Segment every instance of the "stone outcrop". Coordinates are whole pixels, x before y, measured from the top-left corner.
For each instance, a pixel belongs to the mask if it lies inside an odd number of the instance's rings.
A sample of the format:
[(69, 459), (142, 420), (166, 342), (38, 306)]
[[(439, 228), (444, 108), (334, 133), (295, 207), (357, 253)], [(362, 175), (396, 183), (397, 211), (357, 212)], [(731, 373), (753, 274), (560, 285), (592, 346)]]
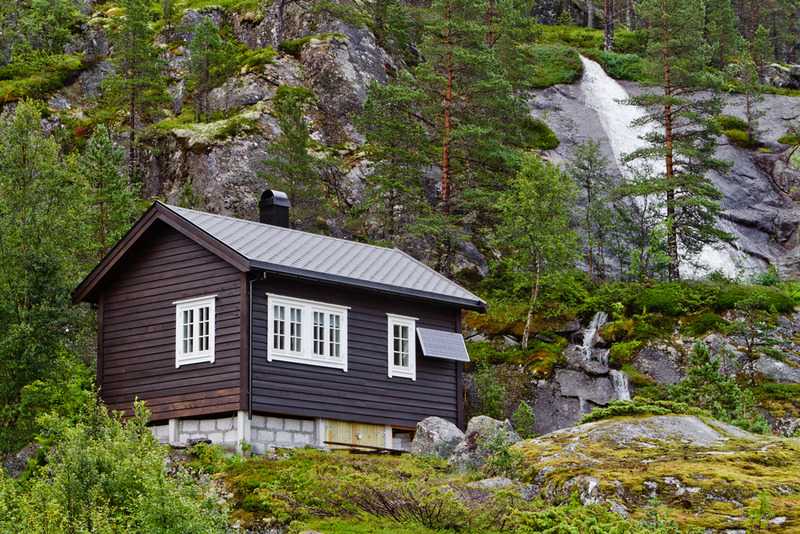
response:
[(428, 417), (417, 424), (416, 433), (411, 445), (411, 453), (417, 456), (431, 457), (443, 460), (448, 459), (459, 443), (463, 441), (465, 434), (454, 424), (440, 417)]
[(513, 426), (509, 420), (499, 421), (486, 416), (473, 417), (469, 422), (464, 440), (458, 444), (447, 462), (461, 472), (477, 471), (482, 467), (491, 453), (493, 444), (498, 442), (509, 445), (521, 441), (521, 437), (514, 431)]
[[(706, 532), (728, 532), (745, 527), (749, 507), (758, 501), (760, 491), (772, 494), (772, 519), (782, 518), (783, 526), (797, 528), (800, 524), (793, 502), (776, 496), (800, 492), (800, 483), (794, 474), (800, 466), (800, 449), (796, 440), (754, 435), (727, 424), (691, 416), (664, 416), (614, 418), (557, 431), (541, 437), (519, 443), (514, 447), (524, 454), (526, 465), (535, 474), (533, 484), (547, 498), (561, 501), (576, 491), (583, 502), (607, 504), (620, 511), (642, 511), (653, 498), (685, 511), (677, 517), (683, 528), (690, 524), (714, 528)], [(732, 506), (716, 506), (722, 502), (732, 503)]]

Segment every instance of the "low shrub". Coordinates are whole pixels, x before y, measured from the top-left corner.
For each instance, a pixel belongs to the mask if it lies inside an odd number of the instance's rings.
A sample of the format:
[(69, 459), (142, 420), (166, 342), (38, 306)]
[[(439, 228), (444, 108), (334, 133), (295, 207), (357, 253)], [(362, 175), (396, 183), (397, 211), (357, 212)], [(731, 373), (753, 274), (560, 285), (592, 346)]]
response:
[(770, 311), (773, 309), (779, 313), (790, 313), (794, 308), (796, 304), (793, 298), (785, 292), (777, 288), (772, 287), (754, 286), (733, 285), (723, 288), (718, 294), (713, 302), (714, 309), (718, 311), (731, 310), (736, 308), (739, 302), (747, 300), (755, 300), (759, 303), (757, 308), (766, 311)]
[(549, 44), (555, 44), (566, 45), (578, 48), (599, 48), (603, 46), (604, 40), (604, 35), (602, 30), (568, 25), (557, 25), (553, 26), (537, 26), (541, 31), (541, 42)]
[(273, 101), (276, 105), (292, 95), (297, 102), (306, 103), (317, 99), (314, 90), (303, 87), (298, 87), (282, 85), (277, 88), (274, 96), (273, 97)]
[(257, 50), (250, 50), (248, 49), (239, 55), (238, 58), (239, 65), (249, 72), (262, 69), (266, 65), (274, 63), (277, 52), (270, 46)]
[(788, 134), (781, 136), (777, 141), (782, 144), (793, 145), (800, 145), (800, 136), (793, 134)]
[(645, 74), (645, 67), (644, 62), (639, 56), (632, 54), (623, 54), (602, 50), (585, 50), (584, 54), (598, 62), (609, 76), (616, 79), (635, 81), (643, 81)]
[(722, 115), (715, 118), (715, 120), (722, 130), (747, 130), (748, 126), (747, 122), (737, 117), (729, 115)]
[(731, 323), (713, 312), (707, 312), (700, 315), (687, 318), (683, 325), (682, 330), (694, 336), (698, 337), (708, 332), (713, 331), (721, 332)]
[(638, 396), (630, 401), (622, 401), (615, 399), (611, 399), (606, 407), (596, 407), (589, 414), (584, 414), (578, 424), (583, 424), (619, 416), (634, 416), (682, 414), (710, 417), (713, 415), (708, 411), (688, 404), (688, 403), (669, 400), (657, 400)]
[(527, 116), (521, 120), (520, 125), (525, 141), (527, 147), (532, 149), (547, 150), (556, 148), (560, 143), (558, 138), (554, 132), (543, 121)]
[(537, 88), (543, 88), (558, 84), (569, 84), (580, 78), (582, 71), (582, 66), (578, 53), (574, 48), (562, 45), (552, 45), (544, 44), (535, 46), (529, 49), (527, 54), (533, 65), (532, 70), (531, 86)]
[(751, 148), (750, 136), (747, 131), (726, 129), (728, 130), (723, 130), (723, 132), (730, 143), (735, 145), (741, 148)]
[(299, 60), (303, 49), (312, 39), (324, 40), (328, 38), (335, 37), (343, 39), (347, 39), (345, 35), (338, 33), (328, 33), (324, 34), (320, 34), (306, 37), (300, 39), (284, 41), (278, 44), (278, 48), (279, 50), (288, 54)]
[(617, 367), (621, 367), (631, 362), (631, 361), (638, 353), (644, 345), (642, 341), (632, 340), (634, 341), (622, 342), (613, 344), (610, 350), (610, 362)]
[(27, 98), (41, 98), (49, 93), (62, 87), (91, 64), (91, 60), (68, 55), (61, 54), (47, 57), (33, 56), (22, 58), (0, 69), (0, 104), (16, 101)]

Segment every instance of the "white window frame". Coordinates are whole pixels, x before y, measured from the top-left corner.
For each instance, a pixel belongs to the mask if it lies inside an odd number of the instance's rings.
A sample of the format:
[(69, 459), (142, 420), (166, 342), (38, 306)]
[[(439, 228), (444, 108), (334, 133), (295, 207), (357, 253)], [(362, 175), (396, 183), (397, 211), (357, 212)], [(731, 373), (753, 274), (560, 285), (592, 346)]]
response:
[[(396, 377), (409, 378), (414, 381), (416, 380), (416, 336), (415, 327), (417, 318), (386, 313), (388, 325), (387, 332), (388, 377), (392, 378)], [(394, 360), (394, 326), (404, 327), (408, 327), (408, 366), (395, 365)]]
[[(289, 297), (267, 293), (267, 361), (283, 361), (339, 369), (347, 373), (348, 367), (347, 346), (348, 338), (347, 331), (349, 307)], [(292, 350), (291, 336), (292, 310), (300, 310), (300, 337), (299, 350)], [(276, 348), (275, 306), (285, 307), (283, 318), (284, 326), (282, 335), (284, 348)], [(331, 356), (333, 345), (330, 338), (332, 329), (330, 321), (331, 316), (339, 316), (338, 332), (340, 337), (337, 344), (339, 352), (338, 356)], [(319, 333), (315, 328), (315, 313), (323, 314), (324, 320), (322, 331), (322, 339), (315, 339), (315, 333)], [(316, 353), (321, 342), (322, 354)]]
[[(178, 301), (171, 303), (176, 306), (175, 367), (179, 368), (184, 365), (200, 363), (214, 363), (215, 359), (215, 305), (217, 294), (202, 297)], [(191, 312), (192, 316), (191, 325), (191, 336), (192, 350), (184, 350), (184, 312)], [(207, 331), (202, 335), (202, 327), (200, 319), (200, 312), (203, 308), (208, 310)], [(208, 347), (202, 350), (198, 349), (204, 337)]]

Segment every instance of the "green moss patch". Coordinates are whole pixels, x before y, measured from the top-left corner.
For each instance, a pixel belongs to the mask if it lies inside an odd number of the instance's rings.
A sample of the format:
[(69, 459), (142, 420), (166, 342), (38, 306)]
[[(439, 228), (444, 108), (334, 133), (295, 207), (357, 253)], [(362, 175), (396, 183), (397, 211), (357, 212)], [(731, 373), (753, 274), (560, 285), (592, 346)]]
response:
[[(785, 517), (781, 532), (800, 531), (800, 510), (797, 506), (800, 488), (796, 473), (800, 466), (800, 446), (796, 440), (750, 437), (712, 420), (704, 420), (709, 432), (718, 432), (719, 438), (703, 445), (680, 434), (671, 435), (662, 431), (670, 425), (657, 424), (653, 418), (619, 417), (520, 444), (533, 480), (538, 479), (554, 498), (566, 498), (559, 490), (580, 475), (589, 475), (601, 481), (598, 487), (608, 499), (624, 504), (636, 518), (643, 519), (653, 496), (673, 510), (672, 516), (681, 527), (745, 529), (749, 510), (759, 502), (759, 494), (768, 492), (773, 517)], [(675, 425), (681, 425), (682, 416), (674, 416)], [(637, 433), (624, 430), (637, 427)]]
[(556, 135), (543, 121), (527, 116), (521, 120), (521, 128), (527, 147), (532, 149), (547, 150), (556, 148), (560, 142)]
[(645, 73), (645, 63), (640, 57), (634, 54), (623, 54), (602, 50), (584, 50), (583, 53), (600, 64), (608, 75), (615, 79), (635, 81), (643, 81)]
[(278, 44), (278, 48), (279, 50), (288, 54), (299, 60), (303, 49), (312, 39), (322, 40), (326, 40), (330, 38), (335, 38), (346, 39), (345, 35), (338, 33), (327, 33), (318, 35), (308, 36), (300, 39), (284, 41)]
[(62, 54), (42, 58), (38, 57), (15, 62), (0, 69), (0, 104), (28, 98), (39, 99), (73, 81), (79, 73), (91, 65), (91, 60)]

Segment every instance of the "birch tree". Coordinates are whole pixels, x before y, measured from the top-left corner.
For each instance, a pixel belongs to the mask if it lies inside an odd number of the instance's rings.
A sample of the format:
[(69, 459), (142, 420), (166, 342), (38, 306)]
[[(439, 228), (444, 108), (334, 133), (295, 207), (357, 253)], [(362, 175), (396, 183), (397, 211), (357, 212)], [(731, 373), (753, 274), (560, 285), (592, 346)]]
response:
[(496, 245), (507, 252), (507, 257), (522, 284), (531, 286), (527, 317), (522, 342), (522, 349), (527, 348), (533, 317), (537, 308), (542, 281), (571, 263), (574, 258), (577, 245), (577, 234), (568, 226), (576, 197), (576, 189), (570, 177), (548, 162), (544, 162), (537, 155), (529, 154), (524, 159), (522, 169), (509, 185), (509, 189), (500, 197), (499, 204), (501, 222), (497, 230)]

